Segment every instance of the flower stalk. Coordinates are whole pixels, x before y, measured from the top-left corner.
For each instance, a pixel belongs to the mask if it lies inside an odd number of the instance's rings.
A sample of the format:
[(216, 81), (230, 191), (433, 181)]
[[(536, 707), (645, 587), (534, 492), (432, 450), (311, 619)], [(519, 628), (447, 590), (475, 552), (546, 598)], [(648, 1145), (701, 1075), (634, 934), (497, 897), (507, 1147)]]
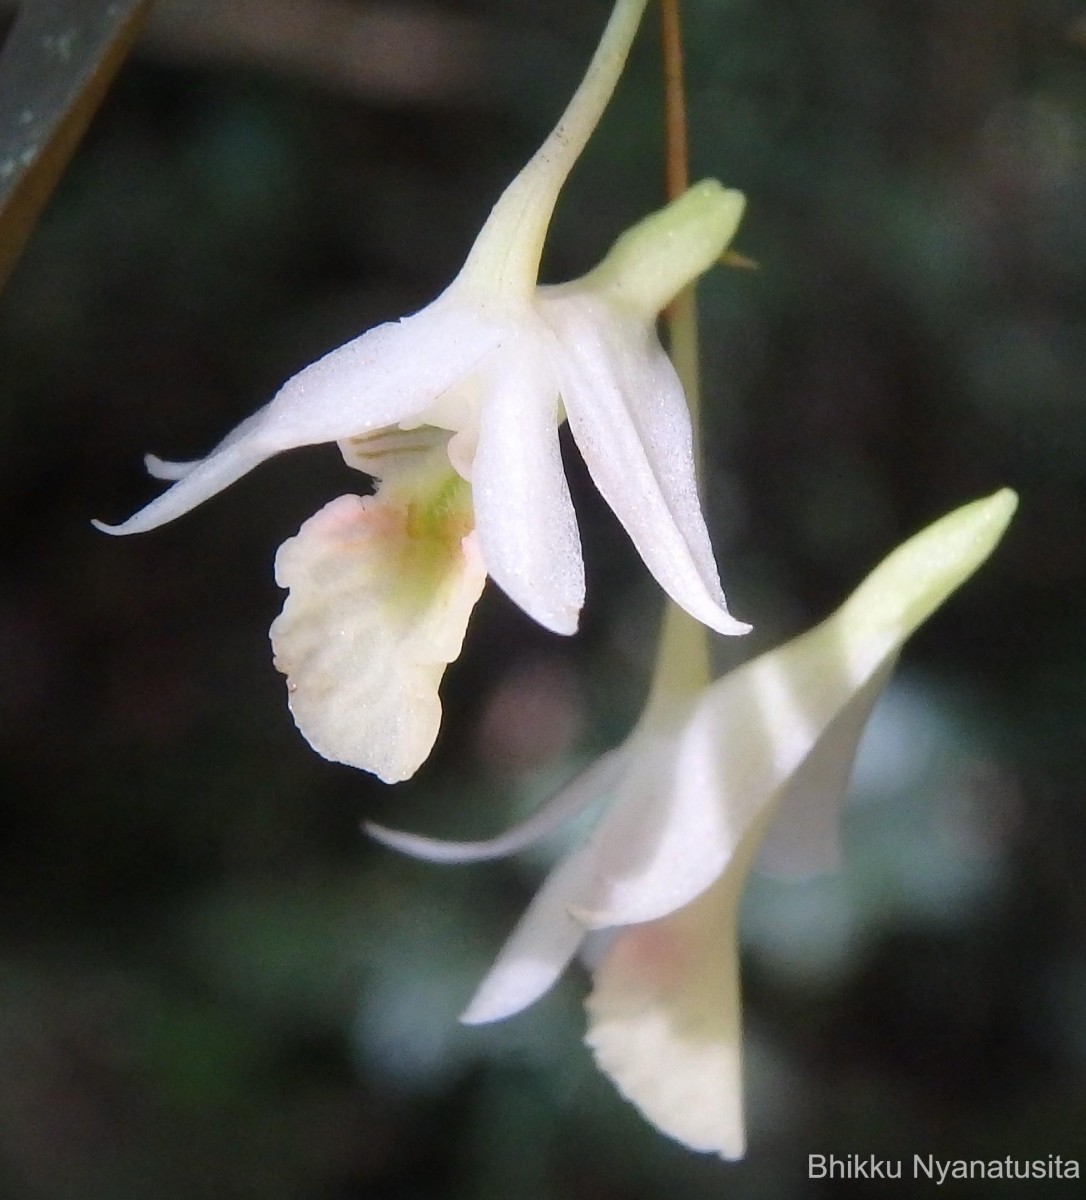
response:
[[(683, 195), (690, 185), (689, 148), (684, 61), (679, 0), (660, 0), (660, 27), (664, 102), (665, 196), (669, 202)], [(711, 676), (708, 638), (703, 624), (694, 621), (676, 604), (666, 600), (651, 689), (653, 699), (679, 690), (698, 689), (708, 684)], [(700, 363), (696, 285), (694, 281), (677, 295), (663, 314), (667, 333), (669, 354), (686, 397), (691, 422), (695, 471), (701, 467), (700, 408)]]

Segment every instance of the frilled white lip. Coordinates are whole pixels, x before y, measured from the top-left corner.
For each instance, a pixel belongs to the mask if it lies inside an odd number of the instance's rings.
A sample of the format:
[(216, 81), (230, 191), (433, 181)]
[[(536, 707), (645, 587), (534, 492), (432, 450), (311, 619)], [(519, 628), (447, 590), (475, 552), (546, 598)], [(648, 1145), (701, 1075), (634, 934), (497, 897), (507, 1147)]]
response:
[(447, 664), (459, 655), (469, 618), (486, 579), (469, 521), (468, 506), (449, 497), (449, 487), (430, 498), (430, 511), (420, 519), (419, 510), (426, 507), (426, 483), (452, 478), (454, 489), (466, 493), (466, 487), (452, 475), (440, 446), (410, 468), (407, 482), (392, 473), (373, 497), (342, 496), (328, 504), (278, 550), (275, 580), (290, 593), (270, 632), (277, 668), (287, 676), (289, 705), (296, 724), (311, 746), (324, 757), (370, 771), (389, 784), (410, 778), (430, 753), (442, 718), (438, 687)]

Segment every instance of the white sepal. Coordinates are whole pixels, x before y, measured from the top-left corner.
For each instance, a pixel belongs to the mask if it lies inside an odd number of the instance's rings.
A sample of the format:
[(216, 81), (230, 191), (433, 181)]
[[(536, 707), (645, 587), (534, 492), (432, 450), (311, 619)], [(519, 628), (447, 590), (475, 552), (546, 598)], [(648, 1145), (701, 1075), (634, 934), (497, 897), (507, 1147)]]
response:
[(325, 355), (291, 378), (268, 404), (240, 424), (203, 460), (174, 464), (152, 457), (148, 465), (152, 475), (177, 479), (172, 487), (120, 525), (95, 524), (102, 531), (118, 535), (150, 531), (182, 515), (236, 481), (271, 456), (292, 448), (354, 437), (417, 417), (446, 390), (472, 371), (501, 341), (503, 329), (445, 293), (422, 311), (399, 321), (380, 325)]
[(528, 615), (558, 634), (575, 633), (586, 588), (579, 535), (561, 458), (558, 434), (557, 387), (543, 348), (526, 338), (523, 345), (496, 365), (483, 402), (478, 445), (472, 471), (473, 502), (481, 549), (491, 577)]
[(684, 394), (674, 368), (659, 343), (651, 323), (572, 284), (545, 294), (541, 309), (558, 338), (557, 368), (562, 399), (573, 435), (596, 486), (620, 520), (652, 574), (679, 606), (721, 634), (743, 634), (751, 628), (729, 614), (699, 500), (695, 477), (691, 423)]

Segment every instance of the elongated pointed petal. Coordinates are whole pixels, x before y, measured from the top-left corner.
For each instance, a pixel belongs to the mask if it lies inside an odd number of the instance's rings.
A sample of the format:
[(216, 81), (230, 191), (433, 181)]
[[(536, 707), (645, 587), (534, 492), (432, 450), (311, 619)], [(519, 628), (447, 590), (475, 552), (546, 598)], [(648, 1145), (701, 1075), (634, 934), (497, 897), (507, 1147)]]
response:
[(553, 870), (511, 934), (460, 1019), (463, 1024), (482, 1024), (506, 1018), (531, 1005), (553, 986), (578, 950), (585, 935), (585, 927), (568, 909), (566, 898), (581, 893), (592, 870), (592, 857), (581, 850), (570, 855)]
[[(472, 1025), (504, 1018), (533, 1003), (552, 986), (579, 947), (587, 928), (580, 911), (599, 897), (599, 860), (608, 836), (609, 820), (607, 815), (587, 840), (552, 871), (497, 957), (461, 1020)], [(609, 761), (602, 776), (591, 780), (601, 797), (615, 790), (611, 811), (629, 806), (632, 792), (649, 797), (659, 795), (670, 783), (671, 762), (667, 752), (673, 730), (666, 724), (657, 731), (635, 732)], [(679, 716), (677, 709), (668, 716)]]
[(299, 729), (316, 751), (327, 758), (368, 770), (390, 783), (410, 777), (430, 752), (442, 713), (437, 689), (446, 666), (459, 653), (469, 617), (485, 583), (485, 568), (460, 513), (439, 513), (429, 528), (418, 528), (420, 518), (412, 503), (378, 495), (373, 497), (344, 496), (330, 503), (279, 549), (275, 578), (291, 592), (271, 630), (276, 666), (288, 677), (289, 705)]
[(96, 520), (91, 522), (99, 531), (118, 536), (150, 531), (182, 515), (236, 481), (284, 447), (272, 446), (264, 428), (268, 407), (245, 420), (231, 432), (206, 459), (176, 464), (149, 455), (148, 470), (153, 477), (175, 480), (173, 486), (120, 525), (112, 525)]
[(444, 296), (425, 309), (399, 322), (381, 325), (324, 356), (287, 381), (271, 402), (236, 428), (205, 459), (192, 463), (171, 463), (152, 458), (151, 471), (178, 481), (167, 491), (120, 525), (95, 524), (104, 532), (120, 535), (149, 531), (180, 516), (228, 486), (272, 455), (294, 447), (345, 439), (419, 416), (440, 394), (471, 372), (500, 341), (503, 332), (468, 308)]
[(498, 859), (519, 853), (578, 816), (608, 793), (624, 761), (624, 749), (619, 746), (596, 759), (523, 821), (491, 839), (466, 842), (443, 840), (391, 829), (372, 822), (363, 823), (365, 832), (381, 843), (413, 857), (438, 863), (460, 864)]
[(650, 324), (585, 292), (563, 288), (544, 295), (540, 308), (563, 345), (558, 365), (561, 394), (573, 434), (596, 485), (623, 524), (652, 574), (675, 602), (703, 623), (723, 634), (742, 634), (751, 628), (728, 613), (696, 487), (690, 420), (681, 385)]
[(586, 1002), (588, 1028), (585, 1039), (600, 1068), (655, 1127), (695, 1150), (715, 1152), (728, 1159), (741, 1158), (745, 1147), (741, 1061), (741, 1016), (736, 921), (744, 871), (731, 868), (717, 884), (687, 907), (665, 918), (621, 929), (593, 974), (595, 984)]
[(176, 481), (188, 474), (198, 466), (202, 460), (172, 461), (162, 459), (152, 454), (146, 454), (144, 458), (144, 464), (147, 471), (153, 478), (166, 481)]
[(1017, 498), (1006, 490), (945, 516), (894, 551), (829, 619), (797, 639), (725, 676), (702, 693), (676, 747), (671, 790), (651, 797), (641, 789), (610, 809), (594, 833), (595, 885), (580, 914), (593, 928), (655, 920), (689, 903), (723, 873), (752, 822), (764, 814), (837, 717), (918, 626), (992, 553), (1013, 514)]
[(586, 592), (579, 534), (559, 451), (556, 385), (538, 338), (525, 336), (521, 345), (507, 347), (488, 381), (472, 475), (473, 504), (482, 553), (491, 577), (515, 603), (542, 625), (558, 634), (574, 633)]

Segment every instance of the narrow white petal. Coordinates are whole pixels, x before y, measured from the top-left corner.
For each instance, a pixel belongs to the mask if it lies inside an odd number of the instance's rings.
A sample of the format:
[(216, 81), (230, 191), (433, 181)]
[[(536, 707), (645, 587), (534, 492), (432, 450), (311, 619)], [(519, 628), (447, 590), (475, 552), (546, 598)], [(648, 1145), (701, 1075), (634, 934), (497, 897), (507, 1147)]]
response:
[(843, 805), (861, 737), (897, 660), (891, 655), (843, 708), (793, 775), (776, 801), (776, 814), (764, 838), (756, 868), (761, 872), (795, 880), (839, 869), (841, 861), (840, 825)]
[[(516, 342), (507, 343), (488, 369), (478, 443), (472, 471), (473, 502), (482, 553), (491, 577), (528, 615), (555, 633), (570, 634), (576, 630), (585, 590), (580, 540), (561, 458), (558, 435), (557, 387), (534, 329), (527, 328)], [(550, 342), (545, 328), (540, 337)]]
[(506, 1018), (531, 1005), (553, 986), (577, 951), (585, 935), (584, 925), (571, 914), (567, 901), (569, 897), (580, 895), (592, 868), (591, 859), (581, 850), (569, 856), (553, 870), (527, 909), (460, 1018), (464, 1024), (481, 1024)]
[(96, 521), (96, 527), (114, 535), (145, 532), (177, 518), (220, 491), (273, 455), (294, 447), (344, 439), (418, 416), (446, 390), (474, 369), (501, 340), (502, 328), (483, 319), (476, 311), (446, 294), (419, 312), (396, 323), (382, 324), (319, 359), (290, 379), (267, 405), (241, 424), (202, 461), (180, 464), (151, 459), (168, 478), (177, 478), (175, 485), (126, 521), (113, 527)]
[(481, 1023), (506, 1017), (531, 1004), (552, 986), (580, 945), (586, 927), (580, 911), (600, 901), (601, 859), (606, 859), (614, 813), (630, 806), (632, 793), (648, 798), (660, 794), (666, 785), (671, 764), (667, 754), (671, 728), (662, 718), (657, 733), (639, 728), (622, 746), (601, 760), (600, 775), (590, 780), (600, 797), (614, 791), (610, 809), (582, 847), (570, 854), (552, 871), (505, 945), (462, 1018), (466, 1023)]
[(742, 634), (751, 628), (729, 614), (697, 493), (690, 420), (681, 384), (650, 323), (587, 292), (564, 288), (541, 292), (540, 310), (563, 344), (557, 364), (561, 394), (572, 432), (596, 485), (623, 524), (652, 574), (677, 605), (722, 634)]
[(330, 503), (279, 549), (275, 578), (291, 592), (271, 631), (277, 666), (288, 678), (289, 703), (297, 725), (314, 749), (325, 757), (365, 769), (392, 783), (409, 777), (430, 753), (442, 715), (438, 689), (445, 667), (459, 653), (469, 617), (485, 582), (485, 570), (471, 535), (459, 526), (456, 512), (428, 533), (411, 528), (415, 517), (411, 504), (380, 493), (372, 497), (344, 496)]
[(620, 929), (594, 972), (594, 987), (586, 1002), (589, 1023), (585, 1039), (602, 1071), (610, 1077), (620, 1091), (657, 1129), (697, 1151), (715, 1152), (728, 1159), (741, 1158), (745, 1147), (741, 1061), (741, 1013), (736, 926), (737, 906), (745, 872), (739, 862), (707, 892), (682, 910), (662, 919)]
[(162, 459), (152, 454), (145, 454), (144, 459), (145, 470), (154, 478), (167, 481), (176, 481), (188, 474), (199, 465), (202, 460), (172, 461)]
[(492, 860), (519, 853), (579, 815), (607, 794), (618, 775), (623, 761), (623, 748), (619, 747), (599, 757), (547, 800), (526, 819), (492, 839), (464, 842), (443, 840), (391, 829), (372, 822), (364, 822), (363, 829), (367, 834), (383, 844), (413, 857), (438, 863), (458, 864)]
[(102, 532), (118, 536), (150, 531), (182, 515), (224, 489), (282, 448), (270, 445), (264, 427), (268, 406), (245, 420), (231, 432), (207, 458), (183, 463), (175, 463), (153, 458), (147, 465), (151, 476), (176, 479), (173, 486), (120, 525), (111, 525), (96, 520), (91, 523)]

